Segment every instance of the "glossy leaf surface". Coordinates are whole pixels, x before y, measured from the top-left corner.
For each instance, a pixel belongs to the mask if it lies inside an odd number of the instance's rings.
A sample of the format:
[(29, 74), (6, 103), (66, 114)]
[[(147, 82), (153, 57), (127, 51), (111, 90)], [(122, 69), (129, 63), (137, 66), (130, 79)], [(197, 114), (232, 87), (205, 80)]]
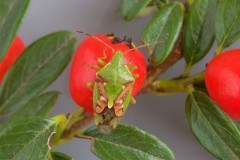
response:
[(96, 127), (92, 127), (85, 132), (84, 135), (93, 140), (93, 144), (92, 149), (93, 153), (97, 155), (100, 159), (104, 160), (108, 159), (109, 160), (152, 160), (152, 159), (159, 160), (174, 160), (175, 158), (173, 152), (163, 143), (159, 139), (135, 127), (119, 124), (113, 132), (109, 134), (104, 134), (99, 131)]

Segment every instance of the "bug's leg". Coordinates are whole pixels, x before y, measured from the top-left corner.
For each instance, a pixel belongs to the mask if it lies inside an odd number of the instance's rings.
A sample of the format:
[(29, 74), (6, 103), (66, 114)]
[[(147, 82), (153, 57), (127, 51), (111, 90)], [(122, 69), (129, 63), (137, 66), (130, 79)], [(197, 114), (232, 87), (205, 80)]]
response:
[(100, 101), (102, 99), (106, 99), (103, 101), (107, 101), (107, 96), (106, 92), (104, 88), (104, 82), (103, 78), (98, 75), (97, 74), (96, 80), (99, 92), (100, 92)]
[(134, 79), (138, 78), (140, 76), (137, 74), (133, 74)]
[(137, 68), (137, 66), (133, 65), (127, 65), (128, 69), (131, 71), (138, 69)]
[(88, 82), (87, 85), (88, 89), (92, 91), (93, 91), (93, 89), (95, 82)]
[(98, 63), (102, 65), (103, 66), (105, 66), (107, 63), (103, 60), (106, 58), (103, 57), (98, 59)]
[(131, 104), (135, 104), (136, 103), (136, 99), (135, 101), (134, 97), (131, 96), (130, 101)]
[(107, 95), (105, 90), (104, 87), (103, 82), (104, 84), (103, 78), (99, 76), (97, 76), (96, 79), (97, 86), (100, 94), (99, 101), (98, 99), (95, 111), (99, 114), (103, 112), (103, 111), (107, 106)]
[(114, 108), (113, 106), (115, 114), (117, 117), (122, 117), (123, 115), (123, 101), (124, 97), (128, 94), (129, 90), (133, 87), (134, 81), (132, 82), (128, 82), (130, 83), (125, 84), (125, 88), (123, 90), (119, 95), (115, 101)]
[(96, 65), (92, 65), (89, 67), (97, 70), (95, 71), (98, 71), (104, 66), (107, 64), (105, 61), (107, 57), (106, 53), (106, 49), (104, 49), (103, 52), (104, 56), (100, 58), (97, 59), (97, 61), (101, 66)]
[(97, 59), (99, 60), (97, 60), (99, 64), (102, 64), (100, 65), (105, 66), (107, 63), (103, 60), (106, 60), (107, 59), (106, 50), (105, 48), (103, 51), (104, 56), (100, 58)]
[(96, 70), (97, 71), (98, 71), (102, 68), (97, 65), (90, 65), (88, 67)]
[[(137, 68), (137, 66), (133, 65), (127, 65), (128, 69), (131, 71), (138, 69)], [(138, 78), (140, 76), (137, 74), (133, 74), (134, 79)]]

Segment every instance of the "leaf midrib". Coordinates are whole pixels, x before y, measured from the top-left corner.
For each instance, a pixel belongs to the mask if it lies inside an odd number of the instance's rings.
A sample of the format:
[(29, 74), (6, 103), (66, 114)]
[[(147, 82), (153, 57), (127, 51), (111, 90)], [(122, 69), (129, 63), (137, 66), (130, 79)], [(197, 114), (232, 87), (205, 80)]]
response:
[[(37, 139), (44, 133), (48, 130), (50, 130), (50, 129), (53, 125), (54, 124), (50, 124), (48, 121), (48, 125), (43, 129), (45, 130), (37, 131), (32, 131), (31, 132), (37, 132), (39, 133), (35, 135), (34, 138), (27, 143), (22, 145), (24, 145), (24, 147), (19, 150), (15, 155), (14, 153), (14, 156), (10, 159), (8, 160), (15, 160), (18, 155), (19, 154), (20, 154), (22, 150), (23, 150), (33, 142), (35, 142), (36, 138)], [(24, 134), (25, 133), (27, 132), (20, 132), (20, 133)], [(18, 126), (17, 124), (15, 127)], [(27, 131), (28, 132), (30, 132), (30, 131)], [(46, 120), (45, 122), (47, 122)], [(2, 136), (4, 136), (3, 134)]]
[[(198, 51), (197, 52), (197, 47), (201, 38), (202, 38), (202, 34), (204, 29), (203, 27), (206, 22), (206, 19), (209, 8), (209, 6), (211, 2), (209, 1), (207, 1), (208, 5), (207, 3), (207, 8), (203, 16), (201, 17), (205, 17), (202, 19), (204, 19), (201, 25), (201, 28), (196, 42), (198, 43), (194, 43), (194, 47), (190, 47), (193, 48), (192, 54), (190, 55), (192, 55), (189, 61), (189, 65), (192, 65), (194, 63), (196, 55), (202, 52), (202, 50)], [(191, 30), (194, 30), (192, 25), (190, 25)], [(192, 37), (194, 37), (192, 33), (191, 35), (192, 39), (195, 39)], [(196, 10), (197, 15), (199, 15), (197, 11)]]
[[(216, 136), (217, 134), (217, 138), (218, 136), (219, 138), (225, 145), (226, 146), (228, 147), (225, 147), (229, 149), (232, 154), (233, 152), (233, 155), (237, 157), (238, 158), (239, 158), (237, 154), (236, 155), (235, 151), (233, 151), (229, 145), (223, 140), (225, 139), (222, 139), (222, 138), (218, 133), (216, 130), (211, 124), (207, 118), (207, 116), (204, 116), (206, 115), (202, 112), (201, 107), (197, 107), (200, 112), (209, 125), (209, 127), (210, 125), (212, 129), (214, 132)], [(192, 95), (194, 102), (197, 106), (199, 106), (195, 99), (193, 95)]]
[(15, 1), (11, 3), (8, 8), (6, 15), (2, 20), (0, 24), (0, 28), (2, 28), (2, 25), (3, 27), (5, 23), (8, 18), (8, 16), (9, 16), (11, 12), (14, 7), (14, 6), (16, 3), (16, 1)]
[[(169, 6), (169, 10), (167, 10), (166, 14), (167, 16), (165, 17), (167, 17), (163, 24), (165, 24), (169, 22), (169, 17), (171, 16), (172, 12), (173, 11), (176, 6), (177, 8), (177, 4), (175, 3), (173, 4), (171, 5), (173, 6)], [(153, 38), (157, 41), (160, 41), (162, 36), (162, 32), (163, 32), (166, 26), (164, 25), (160, 25), (160, 28), (156, 37), (157, 38)], [(152, 48), (153, 53), (156, 52), (157, 47), (156, 45), (152, 45), (154, 46), (149, 48)], [(160, 16), (162, 18), (162, 13), (159, 17), (155, 18), (158, 20)], [(154, 21), (156, 21), (155, 19)], [(159, 28), (159, 25), (158, 26)]]
[[(133, 151), (140, 153), (144, 153), (149, 156), (153, 156), (157, 158), (159, 158), (159, 160), (166, 160), (161, 158), (163, 157), (157, 157), (159, 156), (155, 155), (149, 153), (136, 148), (131, 148), (130, 146), (126, 146), (122, 144), (116, 143), (114, 143), (110, 141), (104, 140), (94, 137), (94, 141), (104, 142), (105, 143), (109, 143), (109, 144), (117, 147), (121, 147), (126, 148)], [(154, 145), (156, 146), (155, 143)]]
[[(224, 29), (226, 29), (226, 34), (222, 37), (222, 41), (220, 42), (220, 46), (223, 46), (225, 42), (230, 34), (232, 30), (232, 29), (234, 26), (239, 17), (239, 16), (237, 13), (233, 18), (233, 19), (227, 28), (226, 25), (225, 27), (224, 20), (222, 21), (223, 23)], [(226, 8), (225, 6), (223, 10), (223, 14)], [(227, 1), (224, 2), (227, 3)]]

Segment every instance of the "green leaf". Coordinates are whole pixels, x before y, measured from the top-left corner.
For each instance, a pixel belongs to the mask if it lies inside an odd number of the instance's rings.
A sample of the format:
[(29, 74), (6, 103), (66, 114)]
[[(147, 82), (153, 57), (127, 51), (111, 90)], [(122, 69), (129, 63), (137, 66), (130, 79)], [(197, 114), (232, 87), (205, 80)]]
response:
[(44, 93), (38, 96), (33, 97), (26, 105), (21, 108), (16, 112), (6, 121), (2, 124), (0, 133), (4, 131), (12, 125), (12, 124), (17, 122), (22, 119), (26, 118), (35, 117), (46, 118), (49, 113), (56, 102), (58, 97), (59, 93), (55, 91), (50, 92)]
[(36, 117), (46, 118), (54, 105), (56, 102), (59, 95), (59, 92), (55, 91), (50, 92), (44, 93), (38, 96), (33, 97), (29, 102), (15, 113), (13, 115), (11, 118), (11, 120), (18, 120), (29, 117)]
[(121, 4), (120, 5), (120, 11), (122, 15), (126, 21), (130, 21), (137, 17), (138, 13), (153, 0), (122, 0)]
[(217, 4), (217, 0), (200, 0), (202, 1), (197, 0), (196, 2), (195, 0), (189, 10), (186, 20), (183, 35), (183, 49), (184, 57), (188, 65), (192, 65), (198, 62), (207, 54), (211, 47), (214, 41), (214, 21), (216, 12)]
[(17, 60), (11, 68), (8, 73), (4, 79), (2, 84), (0, 87), (0, 114), (8, 113), (19, 108), (24, 105), (33, 97), (40, 93), (44, 89), (57, 79), (58, 75), (59, 76), (70, 61), (75, 48), (76, 38), (69, 32), (65, 31), (61, 31), (46, 36), (38, 40), (28, 47)]
[(240, 144), (240, 133), (233, 121), (203, 92), (196, 91), (189, 94), (186, 103), (186, 115), (188, 124), (190, 129), (194, 135), (198, 140), (203, 147), (208, 150), (211, 154), (220, 159), (232, 160), (235, 159), (240, 159), (240, 152), (239, 148)]
[(27, 9), (29, 5), (30, 0), (0, 0), (0, 61), (2, 60), (10, 45), (15, 36), (18, 29)]
[(72, 160), (74, 159), (69, 156), (63, 153), (57, 152), (51, 152), (51, 160)]
[(240, 131), (240, 122), (238, 121), (234, 121), (235, 124), (239, 131)]
[(175, 2), (176, 3), (171, 3), (162, 8), (153, 18), (151, 21), (144, 30), (144, 31), (141, 37), (142, 41), (146, 44), (148, 44), (154, 42), (160, 41), (163, 42), (159, 45), (160, 44), (154, 45), (149, 45), (148, 47), (150, 51), (152, 54), (152, 64), (154, 65), (158, 65), (162, 63), (168, 56), (171, 52), (178, 37), (181, 31), (182, 23), (183, 23), (184, 11), (184, 7), (181, 3)]
[(107, 160), (105, 159), (112, 160), (153, 160), (151, 159), (158, 160), (171, 160), (175, 159), (174, 155), (170, 149), (163, 143), (155, 137), (135, 127), (119, 124), (114, 131), (110, 134), (104, 134), (99, 131), (96, 127), (92, 127), (85, 132), (84, 135), (93, 140), (92, 150), (100, 159)]
[(3, 160), (44, 160), (48, 154), (50, 150), (49, 146), (48, 145), (49, 139), (54, 132), (56, 128), (56, 124), (53, 123), (53, 121), (45, 119), (39, 119), (33, 118), (31, 119), (27, 119), (17, 122), (10, 127), (4, 134), (0, 135), (0, 159)]
[(240, 1), (238, 0), (220, 0), (217, 8), (216, 19), (215, 24), (216, 38), (218, 42), (218, 48), (222, 49), (228, 47), (235, 42), (240, 38)]

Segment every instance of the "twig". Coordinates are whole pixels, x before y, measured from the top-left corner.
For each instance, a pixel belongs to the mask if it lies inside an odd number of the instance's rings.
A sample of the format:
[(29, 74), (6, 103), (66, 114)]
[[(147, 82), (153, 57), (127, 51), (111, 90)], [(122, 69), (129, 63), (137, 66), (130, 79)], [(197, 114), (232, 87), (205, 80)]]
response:
[(184, 93), (191, 91), (193, 85), (197, 84), (203, 81), (204, 79), (204, 72), (200, 72), (190, 77), (174, 79), (158, 79), (151, 84), (148, 89), (149, 89), (149, 93), (151, 93), (155, 95), (163, 95), (177, 93)]

